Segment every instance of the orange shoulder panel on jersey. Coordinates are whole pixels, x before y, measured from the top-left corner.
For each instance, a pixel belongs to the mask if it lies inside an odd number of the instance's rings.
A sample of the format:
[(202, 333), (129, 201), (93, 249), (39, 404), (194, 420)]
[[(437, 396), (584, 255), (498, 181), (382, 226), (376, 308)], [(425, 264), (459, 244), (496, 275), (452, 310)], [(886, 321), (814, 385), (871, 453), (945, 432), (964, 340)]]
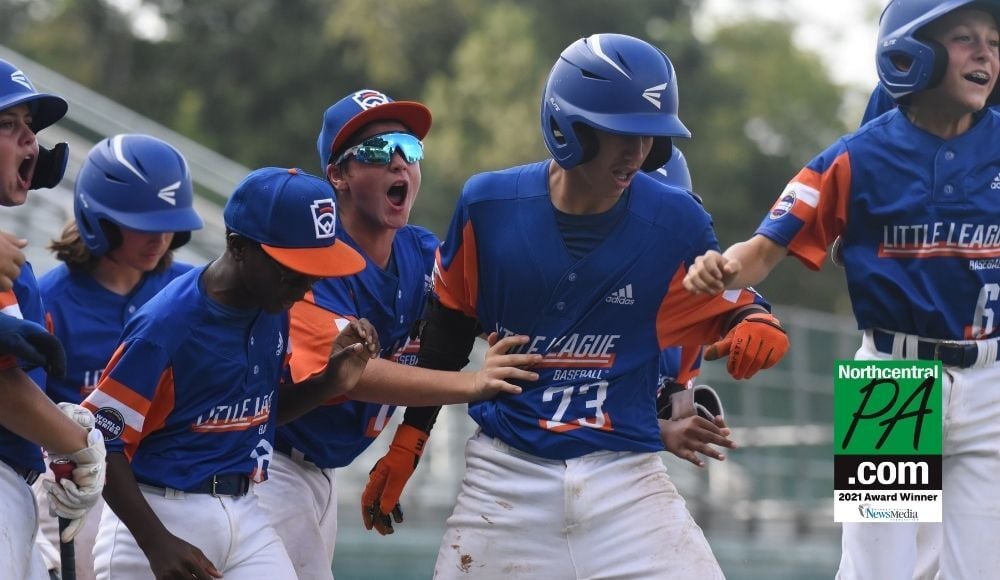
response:
[[(12, 289), (6, 291), (0, 292), (0, 313), (18, 318), (22, 318), (16, 297)], [(0, 354), (0, 370), (5, 370), (18, 367), (17, 359), (13, 355), (7, 354)]]
[(756, 294), (744, 289), (727, 291), (716, 296), (709, 296), (702, 294), (693, 294), (684, 289), (683, 284), (686, 269), (683, 263), (678, 269), (670, 283), (668, 291), (657, 312), (656, 327), (660, 350), (672, 346), (689, 346), (696, 347), (717, 341), (723, 335), (723, 324), (731, 314), (745, 306), (755, 302)]
[(445, 269), (442, 264), (440, 250), (437, 250), (434, 272), (434, 290), (442, 305), (453, 310), (458, 310), (472, 318), (476, 318), (476, 305), (478, 290), (478, 279), (477, 246), (471, 221), (466, 223), (463, 229), (462, 244), (453, 259), (449, 268)]
[(847, 208), (850, 196), (851, 180), (851, 169), (849, 154), (845, 151), (836, 157), (829, 167), (821, 174), (810, 168), (805, 168), (790, 182), (782, 196), (792, 192), (796, 197), (790, 212), (804, 222), (802, 229), (789, 245), (788, 250), (808, 267), (818, 271), (826, 258), (827, 248), (843, 232), (847, 218)]
[(5, 311), (3, 312), (10, 314), (5, 310), (9, 307), (19, 304), (13, 290), (8, 290), (6, 291), (0, 292), (0, 311)]
[(163, 372), (157, 385), (153, 400), (145, 417), (142, 431), (134, 441), (126, 440), (126, 445), (124, 451), (127, 458), (131, 458), (143, 438), (160, 429), (165, 425), (167, 418), (174, 409), (175, 403), (175, 386), (172, 368), (167, 368)]
[(174, 408), (174, 383), (172, 369), (168, 368), (163, 371), (158, 382), (152, 402), (111, 377), (111, 369), (117, 364), (124, 352), (124, 343), (117, 348), (106, 368), (96, 388), (81, 405), (96, 414), (101, 407), (111, 407), (121, 412), (125, 423), (120, 437), (125, 445), (124, 454), (130, 460), (142, 438), (163, 426), (166, 418)]
[(702, 355), (702, 349), (700, 346), (696, 347), (692, 346), (683, 346), (681, 350), (680, 362), (675, 383), (676, 382), (683, 385), (687, 385), (696, 377), (700, 374), (700, 367), (698, 363)]
[[(318, 306), (311, 291), (305, 295), (304, 299), (294, 304), (290, 311), (290, 339), (293, 346), (289, 362), (292, 379), (297, 384), (324, 371), (331, 353), (332, 345), (341, 328), (354, 317), (345, 317)], [(338, 321), (342, 321), (338, 326)]]

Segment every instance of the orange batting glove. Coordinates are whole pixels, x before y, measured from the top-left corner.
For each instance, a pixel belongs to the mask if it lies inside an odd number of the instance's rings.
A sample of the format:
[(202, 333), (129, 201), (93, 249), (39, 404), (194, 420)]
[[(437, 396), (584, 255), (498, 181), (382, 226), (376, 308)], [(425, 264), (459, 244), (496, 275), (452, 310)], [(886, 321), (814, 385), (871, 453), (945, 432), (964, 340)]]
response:
[(394, 533), (392, 522), (402, 523), (404, 519), (399, 500), (402, 492), (418, 463), (429, 435), (424, 431), (406, 424), (399, 424), (388, 452), (375, 465), (372, 469), (361, 499), (361, 508), (364, 525), (368, 531), (374, 527), (381, 536)]
[(707, 347), (704, 354), (704, 359), (709, 361), (728, 356), (727, 370), (734, 379), (746, 379), (751, 377), (759, 370), (769, 368), (778, 362), (788, 350), (789, 342), (787, 335), (776, 317), (768, 313), (760, 312), (749, 315), (730, 329), (725, 338)]

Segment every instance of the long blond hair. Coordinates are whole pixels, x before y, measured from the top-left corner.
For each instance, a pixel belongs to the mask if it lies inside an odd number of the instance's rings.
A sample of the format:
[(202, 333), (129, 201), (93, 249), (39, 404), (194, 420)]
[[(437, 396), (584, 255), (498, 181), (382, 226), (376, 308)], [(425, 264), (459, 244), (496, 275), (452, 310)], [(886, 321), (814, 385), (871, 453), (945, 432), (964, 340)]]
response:
[[(54, 253), (57, 259), (65, 263), (70, 270), (90, 273), (95, 269), (101, 258), (92, 254), (86, 245), (77, 227), (75, 219), (70, 219), (63, 228), (60, 239), (51, 241), (47, 248)], [(110, 242), (112, 250), (120, 246), (122, 238), (118, 226), (102, 220), (101, 226)], [(169, 268), (173, 260), (173, 250), (171, 249), (162, 256), (153, 271), (162, 272)]]

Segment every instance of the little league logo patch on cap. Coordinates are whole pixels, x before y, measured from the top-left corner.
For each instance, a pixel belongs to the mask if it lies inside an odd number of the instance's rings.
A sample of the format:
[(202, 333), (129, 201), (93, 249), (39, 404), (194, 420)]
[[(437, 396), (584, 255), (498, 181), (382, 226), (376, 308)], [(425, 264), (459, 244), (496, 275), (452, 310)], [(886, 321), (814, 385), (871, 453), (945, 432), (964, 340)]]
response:
[(312, 215), (314, 223), (316, 238), (321, 239), (331, 238), (335, 236), (336, 224), (336, 211), (334, 203), (331, 198), (317, 200), (311, 205)]
[(361, 109), (366, 110), (377, 106), (386, 104), (390, 102), (389, 98), (384, 94), (380, 92), (372, 90), (363, 90), (357, 92), (352, 95), (352, 99), (356, 102)]

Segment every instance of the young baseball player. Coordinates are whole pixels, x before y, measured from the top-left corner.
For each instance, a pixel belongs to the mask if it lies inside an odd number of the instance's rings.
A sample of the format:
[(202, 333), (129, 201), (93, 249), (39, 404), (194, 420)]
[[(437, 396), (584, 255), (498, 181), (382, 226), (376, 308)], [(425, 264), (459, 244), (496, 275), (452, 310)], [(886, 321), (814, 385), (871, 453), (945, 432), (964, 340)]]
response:
[[(324, 368), (303, 380), (282, 382), (290, 349), (287, 310), (305, 295), (318, 278), (356, 274), (365, 267), (365, 260), (336, 236), (336, 207), (329, 183), (294, 169), (264, 168), (251, 173), (238, 186), (226, 205), (227, 249), (220, 259), (182, 275), (144, 305), (126, 325), (122, 342), (85, 405), (96, 412), (98, 427), (102, 429), (112, 451), (109, 460), (110, 480), (95, 551), (97, 578), (181, 576), (243, 578), (295, 578), (295, 573), (285, 549), (251, 491), (251, 483), (264, 482), (273, 455), (274, 425), (290, 421), (353, 388), (369, 360), (381, 350), (376, 332), (366, 319), (353, 320), (340, 330)], [(444, 380), (433, 403), (445, 403), (520, 391), (502, 379), (510, 373), (504, 369)], [(385, 392), (407, 404), (421, 394), (419, 385), (391, 369), (376, 377), (399, 386)]]
[[(987, 578), (1000, 571), (1000, 553), (995, 549), (1000, 526), (998, 474), (1000, 470), (1000, 393), (989, 387), (1000, 381), (1000, 367), (997, 363), (998, 330), (994, 314), (1000, 294), (1000, 242), (996, 234), (1000, 213), (995, 198), (1000, 176), (1000, 113), (986, 106), (1000, 70), (1000, 3), (962, 0), (891, 1), (882, 14), (875, 58), (881, 83), (899, 106), (836, 142), (802, 169), (785, 189), (752, 238), (728, 249), (725, 254), (707, 253), (689, 272), (684, 284), (693, 291), (712, 292), (759, 282), (789, 252), (811, 268), (820, 268), (827, 247), (840, 235), (844, 267), (855, 316), (864, 337), (856, 358), (866, 360), (907, 359), (940, 360), (944, 363), (944, 404), (943, 541), (939, 561), (941, 578)], [(917, 524), (844, 524), (840, 579), (907, 579), (923, 576)]]
[[(100, 497), (104, 481), (104, 445), (99, 433), (89, 434), (53, 404), (38, 385), (44, 385), (45, 371), (56, 376), (65, 373), (65, 356), (59, 343), (41, 327), (42, 307), (32, 267), (25, 261), (14, 279), (12, 289), (0, 292), (0, 404), (0, 519), (3, 523), (3, 532), (0, 536), (0, 559), (5, 577), (37, 579), (49, 576), (33, 541), (38, 527), (37, 508), (30, 486), (44, 469), (41, 444), (53, 455), (63, 455), (76, 465), (71, 478), (61, 483), (47, 486), (54, 510), (61, 516), (75, 520), (62, 535), (67, 542), (78, 532), (81, 519)], [(0, 60), (0, 205), (11, 207), (23, 204), (30, 189), (53, 187), (61, 178), (65, 167), (66, 145), (61, 144), (52, 150), (41, 149), (36, 140), (36, 133), (61, 119), (67, 111), (67, 103), (59, 97), (38, 92), (24, 73), (8, 62)], [(27, 374), (24, 369), (43, 367)]]
[[(710, 407), (719, 413), (705, 411), (698, 419), (693, 397), (689, 405), (670, 406), (670, 395), (685, 390), (696, 374), (701, 361), (700, 347), (686, 350), (692, 357), (682, 359), (682, 348), (671, 347), (664, 350), (660, 359), (660, 371), (657, 380), (660, 389), (668, 389), (659, 400), (663, 403), (659, 409), (661, 438), (666, 449), (678, 456), (698, 466), (704, 466), (704, 462), (697, 456), (698, 452), (721, 461), (725, 457), (712, 444), (733, 448), (736, 444), (727, 438), (730, 432), (721, 416), (721, 405), (717, 401)], [(428, 407), (411, 408), (406, 410), (402, 424), (397, 430), (392, 444), (387, 452), (374, 466), (362, 497), (362, 514), (366, 529), (374, 529), (382, 535), (393, 534), (393, 523), (403, 522), (403, 512), (399, 501), (401, 494), (419, 462), (439, 409)], [(690, 190), (692, 186), (686, 160), (675, 145), (667, 163), (649, 174), (665, 184)], [(711, 402), (712, 397), (703, 390), (698, 390), (700, 402)], [(672, 420), (674, 408), (678, 409), (677, 420)], [(418, 342), (409, 347), (416, 350)]]
[[(332, 578), (331, 565), (337, 528), (335, 468), (346, 466), (372, 443), (390, 419), (395, 407), (388, 404), (364, 402), (383, 386), (367, 379), (369, 371), (414, 363), (416, 346), (409, 341), (412, 328), (420, 318), (429, 293), (430, 277), (439, 240), (428, 230), (407, 223), (421, 183), (422, 142), (431, 125), (431, 113), (422, 103), (395, 101), (380, 92), (368, 89), (347, 95), (326, 110), (317, 144), (322, 169), (338, 195), (338, 236), (367, 259), (365, 269), (354, 275), (322, 280), (291, 311), (291, 336), (295, 346), (289, 363), (293, 380), (301, 380), (322, 371), (327, 362), (324, 354), (347, 322), (363, 317), (372, 322), (382, 342), (381, 359), (372, 360), (348, 400), (332, 400), (300, 418), (278, 427), (268, 484), (256, 490), (285, 544), (300, 579)], [(398, 428), (394, 445), (406, 436), (407, 425)], [(438, 372), (426, 383), (426, 389), (436, 388)], [(411, 419), (420, 406), (406, 412)], [(432, 405), (436, 401), (428, 398), (419, 402)]]
[[(320, 281), (291, 311), (291, 335), (296, 347), (289, 362), (293, 380), (319, 372), (326, 364), (325, 355), (341, 328), (350, 320), (366, 317), (377, 330), (382, 345), (381, 358), (412, 364), (415, 348), (408, 338), (425, 305), (438, 238), (428, 230), (408, 224), (409, 214), (419, 192), (421, 178), (422, 140), (430, 130), (431, 114), (423, 104), (393, 100), (379, 91), (367, 89), (352, 92), (325, 110), (317, 144), (320, 166), (338, 196), (338, 236), (366, 258), (366, 268), (356, 275)], [(286, 545), (299, 578), (330, 579), (337, 529), (336, 469), (348, 465), (373, 442), (391, 418), (395, 406), (353, 400), (333, 400), (277, 430), (269, 483), (258, 490), (261, 502)]]
[(83, 404), (94, 412), (110, 448), (106, 503), (94, 552), (97, 578), (221, 577), (238, 578), (294, 578), (285, 550), (257, 504), (250, 485), (266, 479), (275, 421), (351, 388), (379, 341), (365, 320), (352, 323), (334, 347), (329, 368), (311, 380), (279, 386), (289, 350), (287, 310), (319, 277), (353, 274), (365, 265), (362, 257), (334, 237), (335, 205), (327, 183), (294, 169), (265, 168), (252, 172), (237, 187), (226, 205), (227, 247), (221, 258), (178, 277), (127, 320), (120, 343), (97, 386)]
[(466, 473), (439, 552), (435, 573), (436, 578), (573, 578), (584, 577), (659, 578), (722, 578), (722, 573), (701, 530), (692, 519), (655, 452), (663, 449), (656, 403), (658, 361), (666, 346), (708, 344), (722, 337), (731, 354), (728, 368), (734, 377), (747, 378), (779, 361), (788, 347), (787, 337), (758, 296), (742, 289), (714, 299), (686, 293), (680, 285), (688, 264), (707, 249), (717, 247), (709, 216), (688, 192), (664, 186), (644, 173), (662, 166), (671, 154), (671, 138), (690, 135), (677, 116), (677, 86), (672, 64), (663, 52), (643, 40), (616, 34), (598, 34), (576, 41), (564, 51), (550, 73), (542, 99), (540, 128), (553, 159), (472, 177), (466, 184), (435, 268), (435, 298), (421, 334), (420, 364), (458, 365), (466, 358), (478, 326), (503, 335), (518, 333), (531, 337), (523, 351), (542, 355), (538, 381), (518, 397), (503, 396), (469, 405), (470, 414), (480, 427), (466, 447)]
[[(65, 347), (68, 362), (66, 377), (48, 377), (47, 392), (52, 401), (79, 404), (94, 388), (117, 346), (123, 328), (141, 306), (175, 278), (191, 269), (191, 265), (173, 262), (173, 250), (186, 244), (193, 230), (202, 228), (202, 221), (193, 208), (193, 186), (186, 161), (176, 148), (151, 136), (129, 134), (104, 139), (90, 150), (75, 181), (74, 218), (65, 228), (60, 239), (49, 245), (62, 264), (40, 277), (39, 285), (49, 328)], [(94, 579), (93, 548), (101, 511), (95, 508), (87, 518), (82, 531), (75, 539), (77, 580)], [(47, 503), (35, 487), (40, 506), (42, 552), (49, 569), (60, 569), (56, 519), (47, 515)]]

